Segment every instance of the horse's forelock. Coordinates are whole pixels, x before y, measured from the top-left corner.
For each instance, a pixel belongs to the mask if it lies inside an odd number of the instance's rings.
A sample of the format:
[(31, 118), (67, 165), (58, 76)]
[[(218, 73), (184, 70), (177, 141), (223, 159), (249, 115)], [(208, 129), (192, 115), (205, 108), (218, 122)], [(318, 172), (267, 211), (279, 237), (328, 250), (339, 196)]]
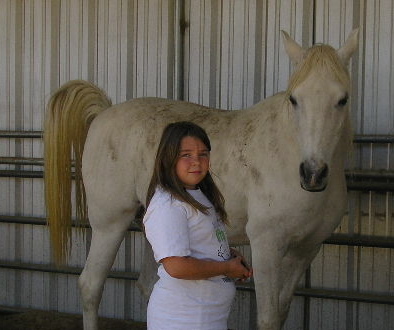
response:
[(319, 44), (309, 48), (305, 54), (304, 59), (298, 66), (293, 74), (290, 78), (287, 91), (287, 95), (291, 95), (294, 89), (302, 83), (309, 75), (314, 70), (320, 70), (328, 72), (334, 75), (335, 78), (347, 88), (349, 88), (350, 83), (350, 79), (348, 71), (343, 63), (337, 54), (336, 50), (332, 47), (327, 45)]

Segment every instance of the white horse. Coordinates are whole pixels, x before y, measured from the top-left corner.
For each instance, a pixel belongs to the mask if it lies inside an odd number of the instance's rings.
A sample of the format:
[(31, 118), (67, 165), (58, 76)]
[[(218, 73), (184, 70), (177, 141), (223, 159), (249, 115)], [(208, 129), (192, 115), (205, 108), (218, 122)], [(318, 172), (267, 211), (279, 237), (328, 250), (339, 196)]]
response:
[(300, 278), (318, 251), (321, 244), (337, 226), (346, 208), (346, 185), (344, 171), (345, 158), (351, 145), (351, 132), (348, 101), (350, 90), (349, 76), (346, 65), (358, 45), (358, 31), (354, 30), (340, 50), (326, 45), (316, 45), (307, 50), (302, 48), (283, 31), (285, 50), (296, 66), (287, 90), (242, 111), (224, 111), (186, 102), (154, 98), (140, 98), (112, 106), (110, 101), (98, 87), (83, 81), (71, 81), (59, 89), (53, 96), (48, 106), (45, 128), (45, 170), (47, 210), (54, 254), (58, 262), (65, 262), (70, 249), (71, 195), (71, 149), (75, 152), (75, 163), (77, 214), (79, 218), (87, 218), (87, 208), (92, 232), (92, 239), (89, 254), (79, 282), (83, 304), (84, 330), (96, 330), (98, 309), (105, 280), (126, 231), (137, 211), (144, 202), (153, 167), (154, 157), (163, 128), (167, 123), (184, 120), (193, 121), (206, 129), (212, 143), (211, 167), (217, 176), (217, 183), (224, 196), (230, 221), (229, 237), (233, 244), (249, 242), (251, 246), (258, 317), (258, 330), (278, 330), (285, 321), (295, 288)]

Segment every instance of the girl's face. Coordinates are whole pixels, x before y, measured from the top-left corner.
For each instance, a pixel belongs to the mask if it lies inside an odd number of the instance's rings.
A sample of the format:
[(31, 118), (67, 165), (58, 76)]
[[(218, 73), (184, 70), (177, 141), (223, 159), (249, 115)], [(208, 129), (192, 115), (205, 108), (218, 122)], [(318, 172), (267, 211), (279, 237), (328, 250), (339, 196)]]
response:
[(210, 153), (208, 149), (202, 141), (198, 138), (190, 136), (185, 136), (181, 141), (178, 159), (175, 168), (176, 174), (179, 179), (183, 184), (186, 189), (196, 189), (196, 185), (198, 185), (204, 178), (208, 172), (209, 166)]

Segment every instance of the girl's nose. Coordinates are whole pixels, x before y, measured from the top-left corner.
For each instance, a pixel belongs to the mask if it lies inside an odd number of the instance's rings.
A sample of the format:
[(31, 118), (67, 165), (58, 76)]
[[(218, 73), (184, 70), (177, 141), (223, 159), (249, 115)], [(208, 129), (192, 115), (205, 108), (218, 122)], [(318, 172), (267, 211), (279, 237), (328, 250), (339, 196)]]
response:
[(191, 159), (193, 163), (197, 163), (197, 165), (200, 161), (200, 156), (192, 156)]

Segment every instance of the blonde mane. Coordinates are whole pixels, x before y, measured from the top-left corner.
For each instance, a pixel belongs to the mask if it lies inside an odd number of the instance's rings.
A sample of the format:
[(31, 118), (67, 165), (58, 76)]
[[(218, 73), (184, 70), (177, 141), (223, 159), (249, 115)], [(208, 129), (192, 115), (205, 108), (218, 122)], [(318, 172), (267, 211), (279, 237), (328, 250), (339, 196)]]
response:
[(329, 45), (317, 44), (307, 50), (301, 63), (297, 67), (294, 73), (290, 78), (286, 94), (290, 96), (295, 88), (308, 77), (312, 70), (319, 70), (323, 72), (329, 72), (341, 83), (348, 89), (350, 85), (350, 77), (347, 68), (339, 57), (335, 49)]

